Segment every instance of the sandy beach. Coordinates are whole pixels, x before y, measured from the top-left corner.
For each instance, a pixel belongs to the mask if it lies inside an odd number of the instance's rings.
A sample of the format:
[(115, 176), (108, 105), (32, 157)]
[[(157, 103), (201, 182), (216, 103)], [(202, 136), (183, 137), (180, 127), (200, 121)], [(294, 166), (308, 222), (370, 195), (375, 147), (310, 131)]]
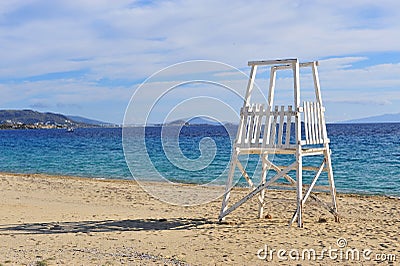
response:
[[(266, 212), (270, 217), (266, 219), (257, 219), (257, 205), (255, 201), (245, 204), (227, 217), (226, 222), (218, 223), (217, 218), (220, 206), (220, 199), (195, 207), (174, 206), (158, 201), (143, 191), (139, 185), (133, 181), (110, 180), (40, 175), (9, 174), (3, 173), (0, 177), (1, 186), (0, 211), (0, 265), (7, 265), (151, 265), (337, 265), (377, 265), (398, 265), (400, 260), (400, 199), (391, 197), (338, 194), (338, 201), (341, 223), (335, 223), (332, 215), (314, 204), (307, 204), (304, 211), (304, 228), (288, 227), (288, 222), (295, 208), (294, 193), (285, 191), (268, 191)], [(234, 194), (236, 198), (246, 194), (247, 190), (237, 188)], [(307, 256), (311, 249), (316, 252), (316, 256)], [(207, 193), (207, 189), (201, 189), (197, 193)]]

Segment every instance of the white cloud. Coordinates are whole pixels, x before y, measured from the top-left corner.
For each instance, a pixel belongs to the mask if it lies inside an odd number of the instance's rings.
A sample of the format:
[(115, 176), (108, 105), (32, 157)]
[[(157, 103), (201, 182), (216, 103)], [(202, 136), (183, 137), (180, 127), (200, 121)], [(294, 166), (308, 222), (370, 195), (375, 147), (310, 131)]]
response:
[[(156, 2), (150, 6), (137, 6), (129, 8), (129, 1), (114, 3), (113, 1), (87, 2), (82, 3), (66, 1), (54, 6), (55, 10), (47, 11), (63, 14), (58, 17), (28, 20), (20, 25), (11, 27), (3, 27), (1, 36), (6, 46), (2, 56), (7, 63), (14, 62), (14, 74), (23, 75), (46, 73), (50, 70), (48, 64), (58, 70), (69, 70), (87, 66), (95, 68), (101, 75), (112, 77), (121, 75), (121, 69), (131, 65), (131, 71), (124, 72), (125, 77), (148, 75), (151, 68), (155, 72), (159, 67), (189, 59), (212, 59), (242, 66), (250, 59), (296, 56), (303, 58), (314, 58), (336, 55), (381, 50), (398, 49), (400, 42), (398, 36), (398, 22), (379, 29), (352, 28), (357, 24), (350, 12), (351, 8), (359, 7), (358, 3), (349, 6), (346, 10), (338, 9), (336, 2), (331, 5), (316, 3), (306, 5), (291, 1), (257, 1), (250, 4), (243, 1), (191, 2)], [(86, 57), (94, 59), (85, 63), (73, 64), (67, 59)], [(388, 13), (389, 18), (396, 15)], [(28, 68), (32, 63), (35, 68)], [(391, 5), (387, 4), (386, 11)]]
[(400, 86), (400, 63), (395, 63), (391, 64), (381, 64), (360, 68), (344, 69), (342, 64), (335, 69), (331, 69), (325, 72), (321, 76), (321, 82), (327, 87), (334, 90), (342, 90), (344, 94), (347, 91), (356, 91), (361, 95), (367, 92), (373, 91), (381, 93), (388, 90), (397, 90)]
[[(335, 2), (307, 1), (253, 1), (250, 5), (249, 1), (157, 1), (144, 5), (139, 1), (38, 1), (3, 1), (0, 5), (0, 80), (3, 80), (2, 102), (12, 102), (24, 99), (31, 103), (39, 92), (48, 95), (48, 101), (63, 99), (72, 103), (85, 100), (86, 91), (92, 91), (97, 96), (86, 98), (92, 101), (99, 101), (122, 94), (124, 98), (127, 90), (110, 85), (106, 88), (95, 84), (103, 79), (142, 80), (157, 71), (169, 65), (187, 60), (204, 59), (222, 61), (248, 71), (246, 63), (250, 60), (290, 57), (298, 57), (304, 61), (324, 58), (321, 62), (321, 82), (330, 102), (349, 97), (369, 98), (375, 95), (370, 90), (385, 88), (378, 100), (384, 102), (390, 101), (389, 96), (398, 97), (394, 89), (400, 85), (399, 62), (354, 68), (354, 64), (369, 62), (368, 53), (399, 52), (400, 42), (400, 3), (396, 1), (351, 1), (342, 6)], [(12, 78), (15, 82), (34, 76), (57, 72), (79, 71), (84, 70), (70, 82), (64, 80), (30, 83), (35, 89), (25, 89), (27, 84), (8, 85), (7, 81)], [(21, 94), (3, 93), (9, 86), (20, 87)], [(77, 91), (79, 85), (86, 89)]]
[(350, 68), (352, 67), (352, 63), (368, 60), (368, 58), (366, 57), (339, 57), (335, 58), (331, 58), (322, 60), (319, 61), (322, 69), (326, 71), (328, 70), (332, 70)]

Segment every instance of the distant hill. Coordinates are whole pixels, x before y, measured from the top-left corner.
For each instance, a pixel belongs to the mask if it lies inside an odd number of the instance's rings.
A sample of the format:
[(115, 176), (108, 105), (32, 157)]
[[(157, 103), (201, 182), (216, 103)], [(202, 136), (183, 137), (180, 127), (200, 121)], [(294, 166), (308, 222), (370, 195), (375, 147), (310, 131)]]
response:
[(51, 113), (47, 112), (48, 113), (43, 113), (31, 110), (0, 110), (0, 123), (4, 123), (8, 121), (11, 121), (15, 123), (31, 124), (40, 123), (63, 124), (67, 122), (65, 121), (71, 120), (67, 116), (60, 114)]
[(202, 117), (198, 116), (200, 117), (189, 118), (176, 120), (171, 122), (166, 123), (165, 125), (188, 125), (213, 125), (215, 126), (222, 125), (216, 121), (210, 119), (206, 117)]
[(187, 122), (191, 125), (220, 125), (222, 124), (214, 120), (204, 117), (195, 117), (193, 118), (188, 120)]
[(343, 121), (343, 123), (384, 123), (391, 122), (400, 123), (400, 113), (396, 113), (398, 114), (387, 114), (376, 116), (368, 117), (359, 119), (355, 119), (351, 120)]
[(91, 125), (114, 125), (114, 124), (97, 120), (87, 118), (79, 116), (66, 115), (71, 120), (75, 122), (88, 124)]
[(73, 126), (82, 127), (112, 125), (112, 124), (86, 118), (78, 116), (69, 116), (61, 114), (46, 112), (44, 113), (32, 110), (0, 110), (0, 125), (8, 124), (17, 125), (25, 124), (26, 125), (33, 125), (37, 124), (46, 125), (55, 125), (63, 127)]

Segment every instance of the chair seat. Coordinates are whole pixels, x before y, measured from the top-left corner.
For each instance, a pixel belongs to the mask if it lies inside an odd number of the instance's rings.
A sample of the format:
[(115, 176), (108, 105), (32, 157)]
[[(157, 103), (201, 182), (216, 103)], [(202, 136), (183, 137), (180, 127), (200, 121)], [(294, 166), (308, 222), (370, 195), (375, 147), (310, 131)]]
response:
[[(294, 147), (283, 148), (269, 147), (262, 147), (264, 148), (259, 147), (255, 147), (245, 148), (241, 147), (239, 150), (239, 154), (295, 154), (296, 152), (296, 148)], [(311, 155), (315, 155), (322, 154), (326, 151), (326, 147), (320, 147), (316, 148), (315, 147), (311, 148), (303, 148), (302, 147), (301, 152), (304, 156)]]

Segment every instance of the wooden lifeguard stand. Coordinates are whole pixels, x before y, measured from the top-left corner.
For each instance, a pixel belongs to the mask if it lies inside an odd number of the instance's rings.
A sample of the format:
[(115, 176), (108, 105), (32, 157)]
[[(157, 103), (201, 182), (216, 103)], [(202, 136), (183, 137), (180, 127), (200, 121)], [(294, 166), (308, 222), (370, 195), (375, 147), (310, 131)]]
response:
[[(259, 203), (259, 217), (263, 217), (265, 193), (267, 188), (281, 178), (285, 178), (296, 191), (297, 207), (289, 224), (290, 226), (296, 219), (299, 227), (303, 227), (302, 216), (303, 206), (310, 197), (335, 216), (335, 221), (339, 222), (339, 216), (337, 211), (336, 194), (332, 169), (329, 144), (324, 115), (325, 108), (322, 103), (317, 67), (318, 61), (299, 63), (298, 59), (284, 59), (282, 60), (251, 61), (247, 64), (252, 67), (243, 106), (240, 115), (240, 122), (233, 149), (225, 192), (219, 217), (219, 221), (223, 220), (226, 216), (251, 198), (257, 195)], [(294, 98), (294, 106), (276, 106), (273, 109), (276, 75), (277, 70), (289, 70), (293, 70)], [(266, 105), (259, 103), (252, 103), (251, 98), (258, 66), (271, 66), (268, 97)], [(304, 102), (301, 106), (300, 99), (300, 90), (299, 69), (311, 66), (315, 92), (315, 102)], [(239, 160), (239, 155), (260, 154), (262, 165), (260, 183), (256, 187)], [(233, 185), (233, 181), (236, 168), (240, 170), (241, 174), (249, 184), (251, 191), (243, 198), (229, 207), (228, 205)], [(315, 195), (311, 193), (318, 179), (323, 171), (327, 172), (331, 197), (332, 201), (330, 205), (322, 201)], [(295, 161), (287, 166), (278, 166), (269, 160), (269, 155), (284, 154), (293, 155)], [(323, 156), (322, 162), (317, 166), (303, 166), (303, 157), (316, 155)], [(303, 171), (314, 171), (315, 174), (310, 184), (303, 186)], [(268, 169), (273, 170), (276, 174), (267, 181)], [(289, 171), (296, 171), (295, 179), (289, 175)], [(292, 127), (294, 121), (294, 135)]]

